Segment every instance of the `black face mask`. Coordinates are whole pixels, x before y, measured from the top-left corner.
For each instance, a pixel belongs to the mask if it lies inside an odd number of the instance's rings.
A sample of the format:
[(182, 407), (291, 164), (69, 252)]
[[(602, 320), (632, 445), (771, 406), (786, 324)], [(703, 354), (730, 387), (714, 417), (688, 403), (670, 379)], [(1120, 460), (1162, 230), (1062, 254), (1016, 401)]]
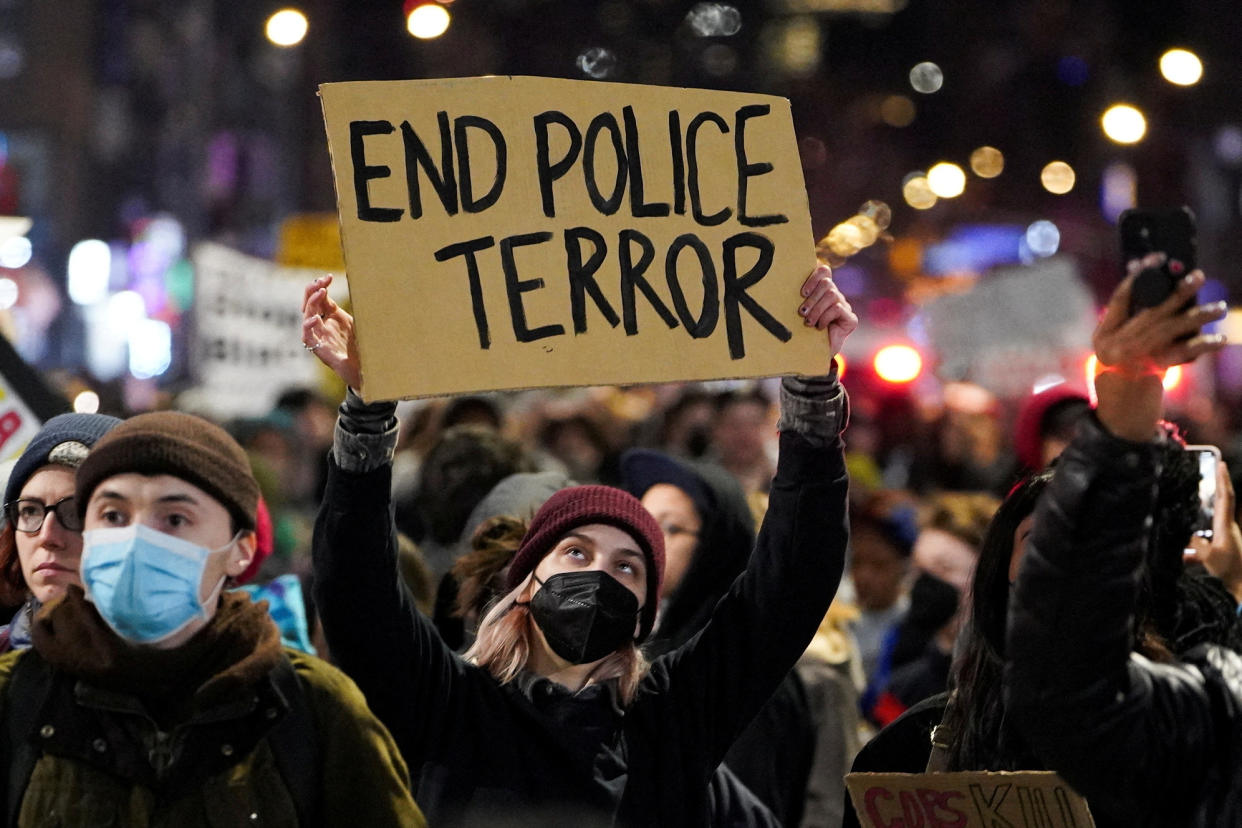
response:
[(560, 657), (574, 664), (585, 664), (601, 659), (633, 639), (637, 622), (638, 600), (632, 592), (614, 578), (601, 571), (592, 570), (557, 574), (549, 577), (531, 599), (529, 605), (531, 613), (552, 650)]

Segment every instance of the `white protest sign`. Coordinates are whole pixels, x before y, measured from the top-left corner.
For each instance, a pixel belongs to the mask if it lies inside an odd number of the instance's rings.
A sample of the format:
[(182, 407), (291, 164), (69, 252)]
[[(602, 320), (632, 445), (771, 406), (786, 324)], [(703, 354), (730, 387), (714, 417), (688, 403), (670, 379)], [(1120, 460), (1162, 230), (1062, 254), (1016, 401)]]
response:
[[(214, 243), (203, 243), (195, 247), (192, 257), (195, 269), (195, 330), (191, 364), (197, 384), (193, 408), (218, 419), (245, 416), (259, 416), (269, 412), (280, 393), (294, 386), (318, 387), (323, 383), (320, 363), (304, 349), (301, 338), (301, 303), (306, 284), (324, 273), (318, 270), (282, 267)], [(338, 274), (333, 285), (334, 297), (345, 294), (344, 281)]]

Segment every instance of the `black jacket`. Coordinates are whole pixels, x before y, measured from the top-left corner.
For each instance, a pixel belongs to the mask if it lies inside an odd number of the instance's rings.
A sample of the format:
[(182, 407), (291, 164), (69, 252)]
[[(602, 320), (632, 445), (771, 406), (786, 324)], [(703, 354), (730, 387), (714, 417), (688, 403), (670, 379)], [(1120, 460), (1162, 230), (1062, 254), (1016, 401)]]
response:
[(412, 769), (422, 769), (416, 798), (432, 825), (558, 825), (705, 826), (708, 812), (707, 782), (731, 743), (802, 654), (829, 605), (841, 576), (846, 539), (846, 476), (839, 438), (820, 449), (796, 432), (784, 432), (767, 516), (749, 566), (717, 608), (708, 627), (684, 646), (656, 660), (629, 707), (622, 710), (609, 686), (590, 686), (575, 694), (545, 679), (532, 678), (502, 686), (488, 673), (463, 661), (442, 643), (431, 623), (417, 612), (397, 579), (388, 465), (359, 475), (341, 470), (333, 460), (314, 538), (316, 596), (332, 655), (365, 692), (372, 710), (388, 726)]
[(1074, 440), (1062, 455), (1054, 478), (1036, 510), (1033, 529), (1010, 606), (1006, 680), (1007, 710), (1041, 759), (1086, 797), (1100, 826), (1242, 826), (1242, 657), (1212, 644), (1196, 648), (1174, 664), (1159, 665), (1131, 652), (1133, 611), (1155, 495), (1159, 453), (1157, 443), (1133, 443), (1112, 436), (1092, 416), (1083, 420)]

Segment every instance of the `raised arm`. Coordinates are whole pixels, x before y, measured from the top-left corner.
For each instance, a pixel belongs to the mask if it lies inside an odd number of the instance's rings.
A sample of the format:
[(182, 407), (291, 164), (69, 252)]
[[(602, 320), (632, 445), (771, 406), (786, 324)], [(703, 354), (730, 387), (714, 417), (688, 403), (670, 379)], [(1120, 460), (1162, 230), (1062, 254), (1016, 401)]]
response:
[(1114, 295), (1095, 332), (1094, 345), (1103, 370), (1095, 382), (1099, 402), (1059, 460), (1055, 475), (1038, 507), (1010, 607), (1006, 679), (1007, 711), (1044, 763), (1085, 795), (1098, 819), (1107, 824), (1163, 824), (1161, 815), (1189, 814), (1213, 755), (1212, 741), (1230, 732), (1217, 723), (1219, 687), (1198, 670), (1179, 665), (1157, 665), (1131, 653), (1138, 580), (1151, 525), (1158, 469), (1163, 370), (1223, 346), (1221, 337), (1197, 335), (1201, 325), (1223, 315), (1224, 307), (1209, 305), (1181, 310), (1202, 284), (1202, 273), (1192, 273), (1163, 305), (1128, 316), (1127, 308), (1137, 264)]
[(429, 620), (418, 612), (398, 573), (396, 532), (391, 504), (391, 467), (397, 436), (394, 402), (364, 403), (354, 392), (361, 380), (352, 317), (327, 296), (330, 275), (310, 283), (304, 298), (303, 344), (350, 386), (340, 410), (324, 495), (316, 519), (312, 544), (315, 600), (333, 660), (358, 684), (374, 714), (389, 728), (411, 768), (417, 768), (429, 750), (442, 741), (442, 729), (455, 719), (448, 705), (456, 697), (451, 688), (463, 678), (464, 664), (443, 643)]
[[(635, 706), (657, 718), (674, 716), (683, 741), (700, 747), (713, 768), (804, 651), (827, 610), (841, 577), (848, 533), (846, 512), (847, 482), (840, 437), (848, 416), (848, 400), (832, 366), (821, 377), (785, 378), (782, 382), (779, 457), (766, 515), (748, 566), (718, 605), (706, 627), (689, 642), (656, 662)], [(857, 317), (832, 281), (827, 267), (821, 267), (806, 281), (801, 309), (807, 324), (827, 332), (826, 362), (830, 365), (846, 336), (857, 326)]]

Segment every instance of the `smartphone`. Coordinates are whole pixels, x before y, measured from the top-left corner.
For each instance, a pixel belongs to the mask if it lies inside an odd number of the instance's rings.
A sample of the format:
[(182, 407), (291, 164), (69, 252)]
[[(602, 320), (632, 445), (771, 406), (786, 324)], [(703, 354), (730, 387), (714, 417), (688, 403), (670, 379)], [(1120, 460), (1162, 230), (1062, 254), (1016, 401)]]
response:
[(1199, 472), (1199, 514), (1194, 527), (1193, 535), (1209, 539), (1213, 538), (1213, 525), (1217, 487), (1217, 473), (1221, 458), (1220, 450), (1216, 446), (1208, 445), (1186, 445), (1185, 450), (1197, 456)]
[[(1128, 262), (1154, 252), (1164, 252), (1168, 258), (1160, 267), (1144, 269), (1136, 278), (1131, 295), (1130, 313), (1157, 305), (1171, 294), (1179, 281), (1197, 266), (1197, 229), (1194, 215), (1188, 206), (1175, 208), (1153, 209), (1130, 209), (1122, 213), (1119, 222), (1123, 273)], [(1194, 305), (1193, 298), (1185, 307)]]

